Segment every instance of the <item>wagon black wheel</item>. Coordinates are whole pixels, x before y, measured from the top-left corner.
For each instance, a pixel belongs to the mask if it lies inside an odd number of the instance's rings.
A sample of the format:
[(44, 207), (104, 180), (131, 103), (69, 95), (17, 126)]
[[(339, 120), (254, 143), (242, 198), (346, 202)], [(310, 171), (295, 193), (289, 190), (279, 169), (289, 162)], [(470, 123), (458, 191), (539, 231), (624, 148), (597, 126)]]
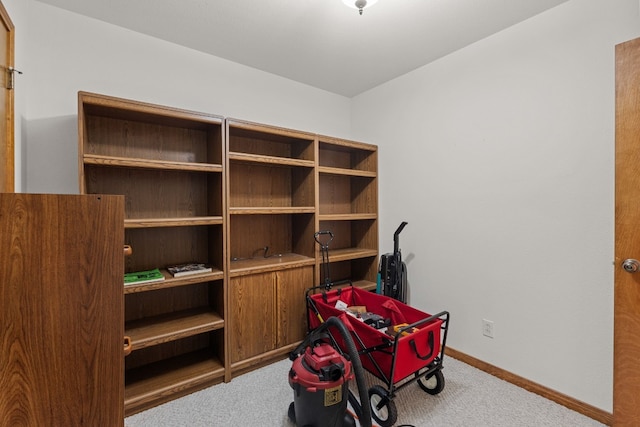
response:
[(435, 395), (439, 393), (443, 390), (445, 385), (445, 381), (444, 376), (441, 370), (438, 370), (429, 376), (423, 376), (417, 380), (418, 384), (422, 390), (431, 395)]
[(382, 387), (377, 385), (369, 388), (369, 401), (371, 408), (372, 417), (379, 423), (380, 427), (390, 427), (394, 425), (397, 419), (397, 409), (394, 402), (389, 397), (387, 391)]
[(288, 416), (290, 420), (294, 423), (296, 422), (295, 409), (294, 402), (291, 402), (288, 409)]

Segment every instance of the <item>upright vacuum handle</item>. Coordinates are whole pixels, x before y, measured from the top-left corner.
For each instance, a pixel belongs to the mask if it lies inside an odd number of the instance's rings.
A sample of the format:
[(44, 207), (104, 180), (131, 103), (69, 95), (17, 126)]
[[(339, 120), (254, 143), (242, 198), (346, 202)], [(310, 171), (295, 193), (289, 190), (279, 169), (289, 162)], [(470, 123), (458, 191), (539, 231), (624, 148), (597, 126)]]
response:
[(394, 254), (398, 252), (399, 250), (399, 235), (408, 223), (403, 221), (395, 232), (394, 235)]

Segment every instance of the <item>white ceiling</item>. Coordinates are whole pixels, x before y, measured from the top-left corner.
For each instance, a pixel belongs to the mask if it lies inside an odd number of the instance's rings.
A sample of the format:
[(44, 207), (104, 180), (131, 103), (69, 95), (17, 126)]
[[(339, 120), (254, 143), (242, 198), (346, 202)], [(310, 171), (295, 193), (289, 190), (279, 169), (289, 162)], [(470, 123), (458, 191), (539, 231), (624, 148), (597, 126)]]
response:
[(560, 4), (568, 0), (380, 0), (360, 16), (356, 10), (347, 7), (338, 0), (40, 0), (39, 1), (233, 61), (338, 94), (351, 97)]

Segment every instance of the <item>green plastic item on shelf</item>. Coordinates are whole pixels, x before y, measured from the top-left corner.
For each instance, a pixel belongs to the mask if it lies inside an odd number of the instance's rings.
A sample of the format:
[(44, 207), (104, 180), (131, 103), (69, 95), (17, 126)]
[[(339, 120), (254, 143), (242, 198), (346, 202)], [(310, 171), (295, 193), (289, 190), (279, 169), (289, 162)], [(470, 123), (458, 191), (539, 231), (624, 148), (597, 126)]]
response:
[(142, 283), (160, 281), (164, 280), (164, 276), (157, 267), (155, 269), (143, 271), (127, 273), (124, 274), (124, 284), (138, 284)]

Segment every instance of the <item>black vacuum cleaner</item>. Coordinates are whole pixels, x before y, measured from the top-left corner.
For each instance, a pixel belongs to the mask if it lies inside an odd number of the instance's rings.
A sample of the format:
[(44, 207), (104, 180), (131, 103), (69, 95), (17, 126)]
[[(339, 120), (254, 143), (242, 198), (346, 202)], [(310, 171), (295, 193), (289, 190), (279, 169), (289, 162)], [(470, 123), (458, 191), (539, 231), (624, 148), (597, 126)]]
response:
[[(289, 356), (293, 363), (289, 373), (289, 383), (294, 392), (294, 401), (289, 405), (288, 416), (299, 427), (356, 427), (356, 420), (347, 409), (347, 403), (351, 403), (359, 417), (360, 427), (372, 427), (372, 421), (368, 394), (364, 378), (364, 372), (357, 350), (349, 332), (343, 323), (336, 317), (331, 317), (317, 328), (309, 333), (305, 339)], [(327, 331), (331, 327), (337, 329), (344, 341), (348, 351), (346, 355), (341, 354), (332, 344)], [(361, 406), (349, 390), (349, 381), (355, 377), (357, 383), (360, 402), (368, 402)]]
[(399, 248), (399, 235), (408, 223), (403, 221), (394, 233), (394, 252), (385, 254), (381, 256), (379, 267), (380, 282), (381, 288), (380, 290), (383, 295), (391, 297), (404, 303), (407, 303), (407, 272), (405, 263), (402, 260), (401, 252)]

